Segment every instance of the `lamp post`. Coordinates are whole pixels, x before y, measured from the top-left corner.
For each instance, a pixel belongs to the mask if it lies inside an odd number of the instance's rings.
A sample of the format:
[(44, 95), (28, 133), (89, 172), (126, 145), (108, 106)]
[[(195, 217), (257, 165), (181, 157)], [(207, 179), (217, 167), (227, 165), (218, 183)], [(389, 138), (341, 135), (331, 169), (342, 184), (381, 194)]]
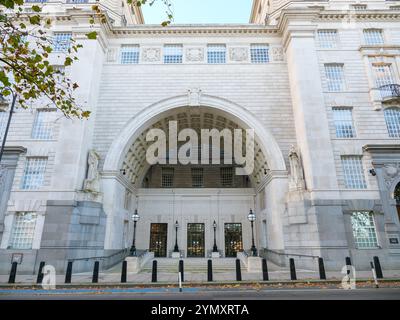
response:
[(257, 256), (257, 250), (255, 246), (254, 237), (254, 231), (253, 224), (256, 219), (256, 215), (253, 212), (251, 208), (250, 211), (248, 215), (248, 219), (251, 223), (252, 237), (252, 245), (251, 249), (252, 253), (252, 256)]
[[(7, 123), (3, 139), (2, 138), (2, 143), (0, 151), (0, 162), (1, 164), (2, 157), (4, 152), (5, 146), (6, 141), (10, 125), (12, 117), (14, 110), (17, 95), (11, 88), (7, 87), (3, 89), (6, 89), (12, 92), (12, 100), (11, 107)], [(2, 95), (0, 95), (0, 110), (3, 105), (5, 110), (9, 103), (6, 101)]]
[(177, 220), (175, 223), (176, 235), (176, 239), (174, 248), (174, 252), (179, 252), (179, 250), (177, 236), (179, 224)]
[(214, 233), (214, 239), (213, 252), (218, 252), (218, 250), (216, 242), (216, 229), (217, 225), (215, 219), (213, 223)]
[(132, 215), (132, 219), (134, 222), (134, 227), (133, 240), (132, 245), (130, 251), (130, 256), (136, 256), (136, 248), (135, 244), (136, 230), (136, 225), (140, 218), (140, 216), (138, 214), (137, 209), (135, 209), (135, 213)]

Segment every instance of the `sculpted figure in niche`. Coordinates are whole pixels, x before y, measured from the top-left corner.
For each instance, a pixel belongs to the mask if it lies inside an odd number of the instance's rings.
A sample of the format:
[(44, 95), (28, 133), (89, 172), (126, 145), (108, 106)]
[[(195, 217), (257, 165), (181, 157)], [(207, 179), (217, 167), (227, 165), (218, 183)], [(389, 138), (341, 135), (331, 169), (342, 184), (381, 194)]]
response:
[(300, 159), (298, 150), (292, 145), (289, 152), (290, 173), (290, 177), (289, 184), (290, 189), (305, 189), (305, 185), (303, 175), (303, 170), (302, 165)]
[(92, 192), (95, 193), (99, 193), (100, 191), (100, 177), (98, 169), (100, 156), (99, 158), (99, 156), (95, 150), (90, 150), (88, 156), (88, 168), (87, 177), (84, 182), (84, 191)]

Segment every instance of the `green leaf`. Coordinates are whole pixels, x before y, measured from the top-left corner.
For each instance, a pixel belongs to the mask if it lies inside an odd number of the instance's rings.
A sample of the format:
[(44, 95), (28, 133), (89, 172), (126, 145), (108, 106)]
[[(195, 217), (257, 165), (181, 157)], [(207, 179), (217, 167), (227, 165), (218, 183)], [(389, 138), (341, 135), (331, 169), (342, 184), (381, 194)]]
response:
[(93, 40), (97, 39), (97, 32), (95, 31), (93, 31), (91, 32), (87, 34), (86, 33), (87, 38)]
[(71, 65), (73, 61), (70, 57), (66, 57), (64, 64), (64, 66), (70, 66)]
[(36, 12), (40, 12), (41, 10), (42, 9), (38, 6), (37, 5), (33, 5), (32, 8), (33, 11)]
[(38, 15), (34, 15), (36, 16), (30, 16), (29, 19), (30, 23), (35, 25), (39, 25), (40, 23), (40, 16)]

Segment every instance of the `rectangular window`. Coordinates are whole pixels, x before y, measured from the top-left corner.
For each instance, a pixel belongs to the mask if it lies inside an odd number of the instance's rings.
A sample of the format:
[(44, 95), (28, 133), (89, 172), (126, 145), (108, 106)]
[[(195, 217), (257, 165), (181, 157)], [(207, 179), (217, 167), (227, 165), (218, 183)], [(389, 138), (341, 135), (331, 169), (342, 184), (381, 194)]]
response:
[(224, 168), (220, 168), (220, 176), (221, 186), (224, 187), (232, 187), (233, 185), (233, 168), (231, 167), (222, 167)]
[(380, 45), (384, 44), (383, 32), (379, 29), (365, 29), (363, 31), (365, 43), (367, 45)]
[(329, 29), (325, 30), (318, 30), (317, 33), (317, 38), (318, 46), (321, 48), (336, 48), (337, 46), (337, 30), (332, 30)]
[(226, 63), (226, 47), (227, 46), (218, 44), (208, 45), (207, 50), (207, 60), (209, 64), (222, 64)]
[(139, 62), (139, 46), (137, 45), (122, 45), (121, 50), (121, 64), (138, 64)]
[(266, 44), (252, 44), (251, 47), (250, 52), (251, 50), (251, 62), (254, 63), (268, 63), (269, 61), (269, 46)]
[(165, 45), (164, 48), (164, 63), (167, 64), (177, 64), (182, 63), (183, 59), (183, 46), (178, 44), (173, 44), (175, 45)]
[(364, 171), (362, 163), (362, 156), (342, 156), (341, 159), (343, 169), (345, 186), (349, 189), (366, 189), (367, 187)]
[(26, 163), (24, 173), (22, 179), (22, 184), (21, 188), (25, 190), (34, 190), (38, 189), (43, 185), (44, 181), (44, 176), (47, 162), (47, 158), (35, 158), (31, 157), (33, 158), (28, 158)]
[(56, 52), (62, 52), (67, 51), (70, 47), (72, 35), (72, 33), (68, 32), (55, 32), (53, 38), (53, 51)]
[(15, 214), (11, 237), (9, 245), (9, 248), (16, 249), (31, 249), (33, 241), (37, 217), (36, 213), (28, 212), (18, 212)]
[(7, 124), (8, 118), (8, 112), (2, 111), (0, 111), (0, 142), (2, 141), (4, 137)]
[(52, 139), (53, 135), (54, 113), (55, 111), (50, 109), (50, 110), (45, 109), (47, 110), (37, 110), (36, 115), (34, 123), (31, 137), (34, 139), (48, 140)]
[(353, 212), (351, 216), (351, 222), (355, 243), (357, 248), (374, 248), (378, 247), (378, 244), (376, 230), (373, 215), (371, 212)]
[(336, 133), (336, 137), (339, 138), (351, 138), (355, 137), (355, 132), (353, 124), (352, 114), (352, 110), (351, 108), (341, 107), (335, 107), (331, 110), (333, 110), (333, 116)]
[(382, 86), (395, 83), (392, 71), (391, 64), (386, 64), (388, 65), (377, 65), (373, 66), (375, 81), (377, 88), (379, 88)]
[(174, 168), (162, 168), (162, 182), (161, 180), (162, 187), (167, 187), (165, 188), (173, 187), (174, 173)]
[(344, 91), (345, 87), (344, 78), (344, 68), (343, 64), (340, 64), (334, 63), (332, 64), (326, 64), (324, 65), (328, 91), (333, 92)]
[(192, 187), (200, 188), (204, 186), (204, 181), (203, 168), (193, 168), (191, 169), (192, 183)]
[(352, 8), (356, 11), (363, 11), (367, 9), (367, 5), (362, 5), (358, 4), (356, 5), (352, 5), (351, 8)]

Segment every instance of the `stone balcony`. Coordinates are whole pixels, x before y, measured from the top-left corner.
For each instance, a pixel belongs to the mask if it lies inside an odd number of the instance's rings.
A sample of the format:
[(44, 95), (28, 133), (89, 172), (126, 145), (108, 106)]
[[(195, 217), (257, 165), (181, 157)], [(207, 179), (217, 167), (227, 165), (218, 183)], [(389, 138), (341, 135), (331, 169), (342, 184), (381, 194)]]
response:
[(371, 100), (375, 109), (375, 110), (379, 110), (382, 108), (382, 104), (385, 103), (396, 102), (400, 102), (400, 84), (387, 84), (389, 85), (384, 85), (380, 87), (370, 89), (370, 94)]

